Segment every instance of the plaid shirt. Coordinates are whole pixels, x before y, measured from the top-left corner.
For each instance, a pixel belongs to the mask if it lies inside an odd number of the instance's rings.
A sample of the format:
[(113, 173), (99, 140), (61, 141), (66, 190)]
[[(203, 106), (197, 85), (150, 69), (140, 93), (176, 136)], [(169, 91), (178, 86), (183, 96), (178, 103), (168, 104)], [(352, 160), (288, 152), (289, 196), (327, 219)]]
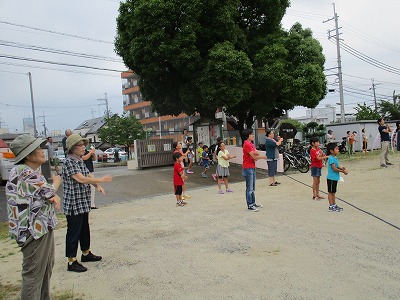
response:
[(6, 186), (7, 202), (7, 206), (9, 225), (9, 236), (17, 241), (20, 246), (23, 246), (29, 236), (38, 239), (47, 233), (50, 229), (54, 229), (57, 222), (53, 204), (49, 200), (55, 193), (55, 189), (53, 185), (49, 184), (41, 173), (40, 169), (34, 170), (26, 165), (22, 164), (16, 166), (10, 171), (9, 180)]
[(84, 184), (80, 183), (73, 179), (72, 175), (80, 173), (87, 178), (89, 172), (82, 159), (77, 158), (73, 155), (69, 155), (65, 160), (63, 164), (62, 172), (63, 184), (63, 211), (65, 215), (76, 215), (86, 213), (90, 211), (91, 195), (90, 184)]

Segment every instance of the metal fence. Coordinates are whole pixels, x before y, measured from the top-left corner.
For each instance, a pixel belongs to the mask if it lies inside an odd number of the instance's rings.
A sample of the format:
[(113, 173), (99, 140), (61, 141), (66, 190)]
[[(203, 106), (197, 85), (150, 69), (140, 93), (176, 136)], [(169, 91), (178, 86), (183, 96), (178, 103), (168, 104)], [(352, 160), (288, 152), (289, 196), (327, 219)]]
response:
[(135, 140), (135, 156), (137, 160), (138, 168), (140, 169), (148, 167), (161, 166), (171, 165), (174, 163), (172, 158), (173, 150), (172, 146), (173, 142), (173, 139), (153, 139), (149, 140)]

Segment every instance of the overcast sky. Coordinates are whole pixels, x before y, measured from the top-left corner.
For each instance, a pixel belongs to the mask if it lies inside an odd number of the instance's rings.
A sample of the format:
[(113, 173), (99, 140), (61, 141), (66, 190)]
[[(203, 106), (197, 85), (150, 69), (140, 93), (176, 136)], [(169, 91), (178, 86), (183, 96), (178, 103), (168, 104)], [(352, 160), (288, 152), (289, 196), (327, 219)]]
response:
[[(7, 127), (13, 132), (22, 131), (22, 118), (32, 116), (29, 83), (27, 73), (31, 71), (32, 77), (38, 131), (43, 131), (43, 116), (49, 130), (76, 128), (83, 120), (103, 115), (105, 108), (98, 99), (104, 98), (104, 92), (108, 95), (110, 111), (122, 113), (121, 79), (119, 72), (105, 71), (40, 63), (20, 60), (26, 58), (115, 70), (125, 70), (123, 62), (104, 60), (104, 57), (118, 59), (114, 52), (113, 43), (116, 31), (116, 18), (118, 14), (119, 1), (115, 0), (56, 1), (52, 0), (29, 1), (25, 0), (13, 1), (0, 0), (0, 55), (14, 56), (19, 59), (0, 58), (0, 111), (1, 127)], [(400, 2), (396, 0), (373, 1), (369, 0), (336, 0), (336, 7), (344, 43), (365, 55), (394, 68), (400, 68), (399, 56), (400, 44), (397, 33)], [(393, 90), (400, 94), (400, 81), (398, 75), (379, 69), (342, 51), (342, 64), (344, 76), (346, 110), (350, 111), (357, 101), (373, 105), (371, 78), (375, 78), (377, 97), (392, 99)], [(334, 28), (334, 22), (321, 23), (334, 16), (332, 2), (317, 0), (294, 0), (283, 21), (284, 28), (288, 28), (297, 21), (310, 28), (323, 47), (326, 58), (326, 69), (337, 67), (336, 46), (327, 39), (327, 30)], [(30, 48), (36, 46), (78, 53), (95, 55), (99, 59), (92, 59), (18, 48), (22, 46)], [(339, 103), (339, 93), (335, 92), (328, 95), (319, 105)], [(35, 30), (16, 25), (20, 25), (89, 38), (85, 39)], [(336, 76), (328, 76), (329, 88), (337, 88)], [(304, 110), (298, 108), (290, 115), (299, 116), (304, 114)], [(325, 73), (329, 74), (337, 72), (333, 70)], [(392, 69), (395, 73), (400, 71)], [(49, 68), (58, 70), (41, 69)]]

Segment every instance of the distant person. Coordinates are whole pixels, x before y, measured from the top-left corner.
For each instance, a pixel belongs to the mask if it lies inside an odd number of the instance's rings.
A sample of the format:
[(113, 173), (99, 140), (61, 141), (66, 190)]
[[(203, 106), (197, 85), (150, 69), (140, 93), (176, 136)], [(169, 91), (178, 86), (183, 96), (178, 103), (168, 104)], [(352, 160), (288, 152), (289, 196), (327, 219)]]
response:
[(336, 138), (335, 137), (332, 130), (328, 130), (327, 134), (326, 135), (326, 143), (330, 143), (335, 141)]
[(274, 131), (272, 130), (267, 130), (266, 133), (266, 142), (265, 142), (267, 162), (268, 169), (269, 185), (272, 186), (276, 186), (281, 183), (276, 181), (277, 167), (277, 163), (279, 159), (279, 152), (278, 148), (282, 143), (284, 138), (280, 137), (279, 138), (277, 142), (274, 138)]
[(184, 184), (184, 180), (188, 179), (187, 178), (184, 173), (184, 169), (182, 166), (183, 158), (184, 156), (179, 152), (174, 152), (173, 154), (173, 158), (175, 162), (174, 165), (174, 173), (173, 177), (174, 191), (176, 198), (176, 206), (185, 206), (187, 203), (182, 198), (183, 189), (182, 188)]
[(207, 145), (203, 145), (202, 162), (204, 167), (204, 171), (201, 174), (202, 177), (204, 178), (208, 178), (208, 176), (206, 174), (209, 169), (209, 162), (210, 160), (208, 152), (208, 147)]
[(229, 188), (228, 183), (228, 177), (230, 176), (229, 167), (229, 160), (237, 157), (235, 156), (231, 156), (228, 151), (228, 150), (225, 149), (225, 144), (221, 142), (219, 146), (220, 149), (218, 153), (218, 159), (217, 172), (219, 180), (218, 181), (219, 194), (223, 194), (224, 193), (221, 188), (221, 185), (223, 181), (225, 185), (225, 191), (228, 193), (233, 192), (233, 190)]
[(368, 137), (366, 133), (365, 134), (365, 129), (364, 127), (361, 131), (362, 135), (362, 147), (364, 155), (366, 155), (368, 151)]
[(192, 137), (188, 137), (187, 140), (187, 145), (188, 149), (187, 151), (188, 167), (187, 174), (192, 174), (194, 173), (192, 169), (194, 161), (194, 157), (193, 146)]
[[(182, 152), (185, 153), (188, 149), (187, 143), (188, 137), (188, 131), (185, 127), (182, 132), (182, 143), (181, 141), (182, 148)], [(185, 158), (186, 160), (186, 157)]]
[(351, 131), (347, 131), (347, 137), (348, 147), (348, 151), (349, 155), (355, 154), (354, 153), (354, 144), (356, 140), (355, 138), (354, 131), (352, 134)]
[(245, 193), (246, 197), (247, 207), (249, 211), (257, 212), (262, 206), (257, 204), (255, 198), (255, 188), (256, 176), (255, 161), (261, 159), (265, 159), (268, 157), (259, 154), (254, 145), (254, 135), (252, 129), (244, 129), (242, 133), (243, 147), (243, 156), (242, 175), (244, 176), (246, 183), (246, 191)]
[(114, 162), (118, 162), (120, 161), (119, 154), (119, 150), (118, 148), (114, 148)]
[[(184, 169), (184, 162), (183, 160), (187, 157), (187, 153), (183, 153), (182, 148), (182, 146), (180, 142), (173, 142), (174, 153), (179, 152), (183, 157), (180, 161), (181, 164), (183, 169)], [(191, 196), (187, 195), (186, 192), (186, 186), (185, 181), (182, 186), (182, 200), (186, 200), (191, 198)]]
[(69, 136), (73, 134), (72, 130), (71, 129), (67, 129), (66, 131), (65, 129), (65, 135), (63, 139), (62, 138), (62, 143), (65, 157), (67, 157), (67, 152), (66, 141)]
[(198, 160), (198, 165), (202, 165), (202, 154), (204, 150), (203, 149), (203, 142), (199, 142), (198, 145), (197, 151), (199, 162)]
[[(400, 121), (396, 122), (396, 139), (395, 137), (397, 151), (400, 152), (400, 122), (398, 122)], [(399, 167), (400, 169), (400, 164)]]
[(52, 137), (47, 137), (47, 146), (48, 148), (49, 160), (52, 167), (53, 165), (58, 176), (60, 173), (59, 167), (60, 163), (60, 162), (59, 158), (55, 155), (55, 153), (53, 145), (53, 141)]
[(75, 272), (84, 272), (88, 269), (77, 261), (77, 254), (78, 244), (80, 244), (80, 248), (82, 252), (81, 258), (81, 262), (87, 262), (100, 261), (102, 257), (93, 254), (90, 249), (90, 243), (91, 239), (89, 222), (90, 202), (90, 184), (94, 185), (100, 193), (105, 194), (105, 190), (99, 183), (112, 181), (112, 177), (108, 175), (98, 178), (92, 177), (84, 163), (82, 157), (84, 155), (86, 146), (89, 140), (84, 138), (77, 134), (72, 134), (67, 138), (66, 143), (67, 151), (68, 155), (63, 164), (62, 179), (63, 177), (63, 211), (66, 216), (67, 222), (66, 247), (66, 256), (68, 260), (67, 270)]
[(388, 154), (390, 142), (390, 138), (389, 134), (391, 130), (388, 124), (385, 124), (385, 120), (383, 118), (379, 118), (377, 121), (379, 125), (378, 130), (380, 134), (381, 140), (381, 145), (380, 166), (382, 167), (386, 167), (389, 165), (394, 165), (388, 161)]
[(16, 166), (11, 169), (5, 189), (7, 197), (7, 205), (9, 228), (9, 237), (15, 239), (22, 252), (22, 276), (21, 299), (46, 300), (50, 299), (50, 280), (55, 259), (54, 231), (57, 221), (55, 210), (60, 208), (60, 198), (56, 193), (61, 183), (61, 176), (52, 176), (53, 184), (48, 183), (40, 170), (40, 166), (47, 160), (41, 148), (47, 141), (25, 134), (19, 136), (10, 143), (10, 148), (16, 157), (15, 162)]
[[(213, 160), (217, 162), (218, 160), (218, 155), (220, 148), (220, 144), (222, 143), (222, 139), (221, 137), (217, 137), (216, 143), (213, 154)], [(217, 171), (215, 172), (217, 173), (213, 173), (212, 176), (215, 182), (216, 181), (218, 176)], [(218, 164), (216, 169), (216, 171), (218, 167)]]
[(311, 170), (311, 175), (313, 179), (313, 200), (318, 200), (323, 199), (325, 198), (321, 196), (319, 192), (320, 182), (321, 172), (323, 165), (323, 160), (328, 158), (323, 152), (320, 148), (320, 142), (318, 138), (316, 137), (311, 137), (310, 140), (310, 146), (311, 146), (310, 150), (311, 166), (310, 164)]
[[(94, 177), (94, 168), (93, 161), (96, 161), (95, 147), (94, 149), (93, 145), (90, 149), (90, 151), (86, 149), (84, 154), (82, 157), (83, 161), (85, 165), (89, 171), (90, 176)], [(96, 205), (95, 204), (95, 193), (96, 189), (94, 185), (90, 185), (91, 191), (91, 209), (97, 209)]]
[(344, 166), (342, 167), (339, 166), (339, 162), (337, 158), (337, 154), (339, 153), (339, 149), (337, 143), (329, 143), (327, 146), (327, 155), (329, 152), (328, 163), (327, 161), (328, 167), (327, 179), (328, 195), (329, 207), (328, 212), (339, 212), (344, 209), (336, 205), (335, 199), (335, 195), (337, 191), (337, 184), (340, 179), (340, 172), (346, 175), (349, 173)]

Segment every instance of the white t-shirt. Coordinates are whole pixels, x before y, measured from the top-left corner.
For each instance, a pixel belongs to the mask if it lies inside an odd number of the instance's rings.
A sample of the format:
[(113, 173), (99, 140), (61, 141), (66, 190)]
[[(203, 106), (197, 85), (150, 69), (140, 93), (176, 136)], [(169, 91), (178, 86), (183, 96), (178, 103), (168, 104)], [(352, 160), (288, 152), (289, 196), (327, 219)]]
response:
[(225, 160), (225, 159), (221, 157), (224, 156), (228, 156), (229, 154), (228, 150), (222, 151), (221, 149), (218, 154), (218, 165), (220, 165), (220, 166), (225, 168), (229, 167), (229, 160)]

